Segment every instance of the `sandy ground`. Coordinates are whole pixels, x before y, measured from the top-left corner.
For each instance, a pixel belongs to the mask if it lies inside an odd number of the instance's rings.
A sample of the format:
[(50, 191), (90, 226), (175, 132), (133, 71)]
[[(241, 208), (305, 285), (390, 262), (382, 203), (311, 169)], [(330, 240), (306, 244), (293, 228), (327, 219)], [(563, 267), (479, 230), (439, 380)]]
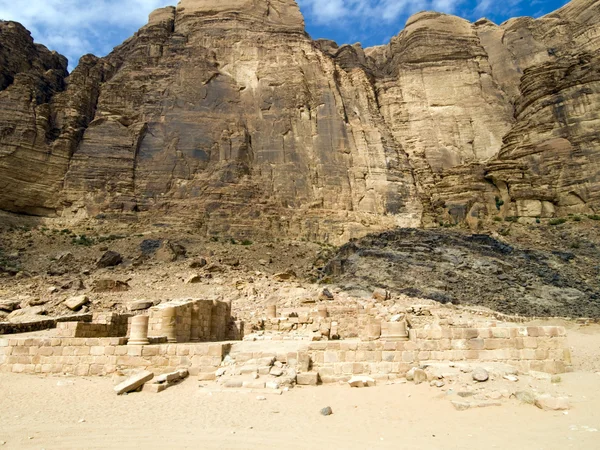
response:
[[(54, 449), (144, 448), (246, 449), (282, 447), (288, 449), (324, 448), (357, 449), (471, 449), (475, 448), (556, 449), (599, 449), (600, 443), (600, 411), (600, 376), (594, 373), (563, 374), (563, 386), (572, 396), (573, 409), (568, 412), (544, 412), (533, 406), (510, 401), (498, 407), (457, 412), (440, 391), (425, 385), (400, 384), (353, 390), (346, 386), (326, 386), (314, 388), (296, 388), (279, 396), (269, 396), (262, 402), (252, 393), (208, 393), (192, 378), (159, 394), (139, 393), (118, 397), (112, 391), (112, 381), (108, 378), (62, 378), (7, 374), (0, 375), (0, 442), (6, 442), (1, 448)], [(324, 406), (331, 406), (335, 414), (324, 418), (319, 412)]]

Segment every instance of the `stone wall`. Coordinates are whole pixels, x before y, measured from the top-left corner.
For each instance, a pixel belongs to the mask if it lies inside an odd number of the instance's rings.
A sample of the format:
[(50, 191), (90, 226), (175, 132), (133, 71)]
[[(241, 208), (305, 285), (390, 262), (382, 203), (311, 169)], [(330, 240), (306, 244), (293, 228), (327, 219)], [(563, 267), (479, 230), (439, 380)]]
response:
[(104, 312), (94, 313), (92, 317), (92, 323), (78, 322), (57, 323), (57, 335), (61, 337), (101, 338), (106, 337), (124, 337), (128, 335), (129, 321), (131, 314), (120, 314)]
[(14, 334), (32, 332), (56, 328), (59, 324), (67, 322), (88, 322), (92, 321), (92, 314), (79, 314), (75, 315), (55, 318), (50, 318), (41, 320), (37, 320), (29, 322), (18, 323), (0, 322), (0, 335)]
[(566, 346), (566, 330), (562, 327), (509, 327), (416, 329), (410, 330), (410, 340), (393, 342), (381, 340), (367, 342), (351, 341), (312, 342), (308, 349), (314, 370), (318, 371), (322, 378), (358, 374), (389, 374), (404, 375), (410, 368), (434, 361), (469, 362), (503, 362), (514, 366), (523, 371), (535, 370), (551, 373), (564, 373), (571, 364), (570, 353)]
[(157, 373), (164, 373), (186, 367), (193, 374), (197, 374), (201, 371), (206, 372), (215, 371), (219, 366), (230, 345), (226, 343), (174, 344), (139, 346), (127, 346), (124, 338), (12, 338), (10, 339), (0, 339), (0, 372), (29, 373), (49, 373), (81, 376), (94, 375), (108, 375), (118, 372), (125, 372), (132, 369), (142, 369), (151, 370)]

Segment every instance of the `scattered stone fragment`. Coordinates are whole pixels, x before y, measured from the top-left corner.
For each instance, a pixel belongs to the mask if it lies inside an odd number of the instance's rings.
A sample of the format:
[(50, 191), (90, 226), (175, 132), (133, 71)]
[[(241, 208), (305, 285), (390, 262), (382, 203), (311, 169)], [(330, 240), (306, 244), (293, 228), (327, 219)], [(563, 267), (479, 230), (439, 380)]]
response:
[(113, 267), (121, 264), (123, 260), (122, 256), (118, 253), (113, 251), (106, 251), (100, 258), (95, 265), (99, 268)]
[(451, 401), (452, 405), (454, 406), (456, 410), (461, 411), (468, 410), (466, 409), (480, 408), (496, 406), (501, 406), (501, 403), (493, 401), (473, 401), (469, 402), (461, 401)]
[(219, 368), (215, 373), (216, 378), (221, 377), (226, 374), (226, 368)]
[(515, 375), (504, 375), (503, 378), (509, 381), (514, 382), (518, 382), (519, 380), (519, 378)]
[(268, 399), (267, 398), (263, 396), (257, 396), (256, 399), (260, 401), (264, 401)]
[(328, 416), (333, 414), (332, 408), (330, 407), (326, 407), (320, 410), (320, 414), (324, 416)]
[(133, 391), (139, 388), (149, 381), (154, 377), (154, 373), (147, 371), (143, 371), (139, 373), (130, 377), (126, 380), (118, 385), (114, 387), (114, 391), (119, 395)]
[(90, 302), (90, 298), (85, 295), (81, 295), (79, 296), (71, 297), (64, 302), (64, 305), (68, 308), (74, 311), (76, 311), (80, 310), (83, 306), (89, 304)]
[(352, 387), (356, 387), (358, 388), (375, 386), (376, 385), (376, 381), (372, 378), (365, 376), (353, 376), (348, 382), (351, 388)]
[(559, 411), (570, 410), (570, 405), (568, 397), (554, 397), (550, 395), (546, 394), (535, 397), (534, 405), (543, 410), (548, 410)]
[(485, 382), (489, 380), (489, 375), (488, 371), (482, 368), (475, 368), (477, 369), (473, 370), (472, 375), (473, 380), (477, 381), (478, 382)]

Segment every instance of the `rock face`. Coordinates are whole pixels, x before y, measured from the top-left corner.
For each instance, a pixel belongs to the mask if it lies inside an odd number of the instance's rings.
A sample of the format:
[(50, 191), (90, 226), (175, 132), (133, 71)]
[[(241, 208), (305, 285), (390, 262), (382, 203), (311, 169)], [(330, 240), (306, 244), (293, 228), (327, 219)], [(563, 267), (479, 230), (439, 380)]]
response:
[(182, 0), (177, 7), (161, 8), (150, 15), (149, 23), (105, 58), (83, 57), (74, 72), (67, 76), (66, 59), (35, 44), (23, 26), (1, 21), (0, 27), (0, 209), (33, 215), (87, 217), (127, 214), (178, 217), (205, 233), (236, 236), (277, 234), (334, 242), (392, 227), (467, 221), (473, 228), (495, 216), (550, 217), (576, 213), (596, 213), (600, 208), (598, 113), (600, 71), (598, 62), (600, 0), (576, 0), (542, 19), (517, 18), (498, 26), (484, 19), (473, 24), (456, 17), (430, 12), (415, 14), (389, 45), (367, 49), (321, 40), (313, 42), (305, 32), (303, 19), (295, 0)]

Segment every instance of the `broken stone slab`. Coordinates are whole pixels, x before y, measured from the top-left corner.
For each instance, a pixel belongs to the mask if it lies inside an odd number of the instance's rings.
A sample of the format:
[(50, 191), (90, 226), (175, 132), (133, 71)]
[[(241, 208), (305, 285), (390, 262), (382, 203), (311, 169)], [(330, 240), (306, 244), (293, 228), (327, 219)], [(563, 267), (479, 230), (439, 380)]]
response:
[(241, 380), (226, 380), (223, 384), (224, 387), (227, 388), (242, 388), (243, 386), (243, 381)]
[(157, 383), (170, 383), (175, 382), (188, 377), (189, 373), (187, 369), (182, 369), (177, 371), (163, 374), (157, 377), (154, 382)]
[(554, 397), (545, 393), (544, 395), (540, 395), (535, 398), (534, 404), (539, 408), (546, 411), (562, 411), (570, 409), (570, 403), (568, 397)]
[(84, 306), (90, 303), (90, 298), (85, 295), (81, 295), (79, 296), (71, 297), (64, 302), (64, 305), (68, 308), (74, 311), (78, 311), (80, 309)]
[(318, 385), (319, 377), (317, 372), (306, 372), (304, 373), (298, 373), (296, 377), (296, 384), (300, 385), (309, 386), (314, 386)]
[(114, 387), (114, 391), (119, 395), (136, 390), (152, 379), (154, 378), (154, 373), (147, 371), (143, 371), (130, 377), (126, 380)]
[(454, 406), (456, 410), (461, 411), (468, 410), (466, 409), (480, 408), (496, 406), (501, 406), (502, 404), (496, 401), (473, 401), (469, 402), (461, 401), (451, 401), (452, 405)]
[(375, 386), (376, 385), (376, 381), (372, 378), (367, 376), (353, 376), (348, 382), (351, 388), (352, 387), (356, 387), (358, 388)]

